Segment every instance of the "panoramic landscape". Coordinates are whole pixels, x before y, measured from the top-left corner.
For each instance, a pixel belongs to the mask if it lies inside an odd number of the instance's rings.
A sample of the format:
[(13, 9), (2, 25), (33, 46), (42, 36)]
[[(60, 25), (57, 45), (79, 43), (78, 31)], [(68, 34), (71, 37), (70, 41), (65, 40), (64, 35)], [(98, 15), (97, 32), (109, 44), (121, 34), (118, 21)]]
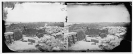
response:
[[(72, 33), (73, 34), (71, 38), (69, 39), (73, 39), (67, 42), (71, 43), (69, 49), (72, 50), (82, 50), (99, 51), (110, 50), (114, 49), (114, 48), (119, 46), (121, 41), (123, 40), (126, 34), (128, 28), (126, 27), (124, 27), (124, 25), (125, 23), (101, 23), (103, 24), (99, 23), (79, 23), (77, 24), (75, 23), (67, 26), (69, 26), (69, 33)], [(123, 24), (123, 26), (121, 25)]]
[(132, 34), (131, 36), (132, 29), (131, 22), (131, 13), (130, 8), (126, 8), (128, 7), (126, 6), (131, 7), (131, 3), (129, 2), (126, 3), (122, 2), (101, 3), (81, 2), (42, 2), (34, 2), (10, 2), (4, 1), (6, 2), (2, 2), (2, 11), (3, 9), (2, 16), (3, 17), (2, 24), (3, 29), (2, 42), (2, 51), (5, 52), (54, 52), (131, 52)]
[(64, 32), (68, 31), (65, 29), (64, 28), (64, 24), (61, 22), (49, 22), (47, 23), (24, 23), (12, 24), (7, 26), (5, 34), (6, 40), (7, 41), (5, 41), (10, 50), (17, 51), (30, 50), (45, 51), (60, 50), (66, 50), (67, 48), (67, 42), (65, 42), (64, 36)]
[[(53, 51), (98, 51), (111, 50), (120, 45), (120, 43), (124, 38), (126, 34), (128, 28), (121, 25), (123, 23), (109, 23), (112, 25), (109, 25), (109, 24), (105, 26), (105, 23), (104, 26), (103, 26), (98, 23), (92, 23), (94, 24), (88, 23), (80, 23), (76, 24), (76, 23), (69, 25), (64, 26), (64, 24), (68, 24), (67, 23), (59, 22), (46, 22), (42, 23), (41, 22), (37, 23), (20, 23), (7, 25), (5, 35), (6, 40), (5, 41), (6, 44), (10, 50), (24, 52), (22, 51), (26, 52), (30, 51), (32, 52), (36, 52)], [(126, 22), (125, 24), (127, 24)], [(115, 25), (116, 24), (118, 25)]]

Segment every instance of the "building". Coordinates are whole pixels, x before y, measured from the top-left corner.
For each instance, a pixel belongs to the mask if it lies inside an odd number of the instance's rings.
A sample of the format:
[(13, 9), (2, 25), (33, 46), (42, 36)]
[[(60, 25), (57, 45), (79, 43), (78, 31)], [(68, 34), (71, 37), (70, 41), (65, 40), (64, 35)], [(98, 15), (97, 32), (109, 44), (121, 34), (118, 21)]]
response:
[(73, 44), (74, 44), (78, 41), (77, 34), (76, 32), (71, 32), (69, 33), (67, 39), (68, 37), (68, 47), (69, 47)]
[(9, 44), (13, 42), (14, 41), (13, 36), (14, 33), (12, 32), (5, 32), (4, 35), (5, 33), (5, 37), (6, 41), (5, 39), (6, 44)]

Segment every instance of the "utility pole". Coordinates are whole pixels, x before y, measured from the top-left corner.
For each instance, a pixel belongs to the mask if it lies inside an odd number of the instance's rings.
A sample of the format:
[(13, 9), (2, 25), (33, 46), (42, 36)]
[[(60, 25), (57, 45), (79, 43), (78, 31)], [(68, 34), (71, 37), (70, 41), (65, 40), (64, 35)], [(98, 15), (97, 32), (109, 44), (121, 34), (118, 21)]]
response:
[(68, 19), (67, 20), (67, 15), (65, 19), (66, 19), (66, 23)]

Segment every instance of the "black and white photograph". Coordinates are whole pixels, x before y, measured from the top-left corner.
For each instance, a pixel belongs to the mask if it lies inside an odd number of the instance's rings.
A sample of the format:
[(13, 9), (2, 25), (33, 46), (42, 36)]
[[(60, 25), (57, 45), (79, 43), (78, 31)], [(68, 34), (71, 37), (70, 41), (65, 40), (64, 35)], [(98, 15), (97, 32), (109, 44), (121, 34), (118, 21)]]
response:
[(51, 53), (58, 52), (63, 52), (67, 53), (72, 52), (95, 52), (103, 52), (101, 53), (108, 52), (132, 52), (132, 1), (128, 1), (122, 2), (118, 1), (116, 2), (112, 1), (108, 2), (103, 2), (93, 1), (95, 2), (85, 1), (81, 2), (77, 1), (69, 2), (71, 1), (2, 1), (2, 49), (2, 53), (46, 53), (53, 52)]
[[(113, 23), (109, 22), (103, 23), (98, 22), (100, 23), (72, 23), (74, 24), (70, 23), (68, 24), (71, 24), (67, 26), (69, 26), (69, 36), (68, 40), (69, 46), (68, 44), (68, 49), (74, 51), (85, 51), (90, 52), (88, 51), (102, 52), (107, 51), (105, 52), (118, 51), (124, 51), (128, 49), (126, 48), (130, 49), (130, 47), (129, 47), (124, 48), (123, 45), (124, 43), (124, 45), (127, 44), (129, 46), (130, 46), (129, 42), (130, 43), (128, 39), (125, 39), (127, 35), (127, 32), (129, 28), (126, 26), (124, 25), (130, 24), (125, 22), (121, 23)], [(123, 48), (116, 48), (118, 47), (122, 47), (125, 49), (121, 50)]]

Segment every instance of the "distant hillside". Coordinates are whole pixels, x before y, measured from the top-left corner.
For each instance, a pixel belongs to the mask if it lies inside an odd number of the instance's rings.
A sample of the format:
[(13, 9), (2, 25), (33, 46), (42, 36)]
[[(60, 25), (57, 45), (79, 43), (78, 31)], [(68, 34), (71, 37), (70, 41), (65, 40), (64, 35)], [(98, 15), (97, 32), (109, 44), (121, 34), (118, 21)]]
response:
[(6, 31), (11, 31), (15, 29), (18, 29), (23, 30), (25, 28), (23, 27), (30, 28), (34, 28), (46, 26), (44, 25), (47, 24), (47, 26), (57, 26), (64, 27), (64, 23), (62, 22), (56, 22), (58, 23), (54, 22), (35, 22), (33, 23), (22, 23), (12, 24), (8, 26), (10, 27), (6, 27)]
[(129, 26), (130, 23), (124, 22), (102, 22), (98, 23), (86, 23), (74, 24), (69, 27), (69, 31), (72, 32), (70, 31), (74, 31), (78, 29), (86, 29), (86, 27), (93, 29), (94, 28), (95, 29), (96, 28), (100, 28), (108, 26), (125, 26), (123, 27)]

